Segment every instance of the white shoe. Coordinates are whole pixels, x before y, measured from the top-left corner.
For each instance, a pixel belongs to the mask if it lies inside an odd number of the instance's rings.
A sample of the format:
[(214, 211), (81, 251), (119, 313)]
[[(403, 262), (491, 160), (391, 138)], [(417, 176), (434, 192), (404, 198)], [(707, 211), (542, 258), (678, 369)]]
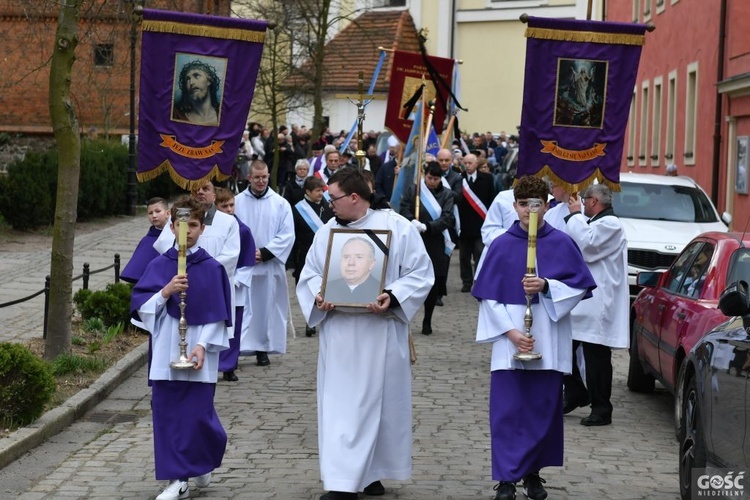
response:
[(207, 473), (193, 478), (195, 485), (200, 488), (204, 488), (209, 486), (211, 482), (212, 475), (211, 471)]
[(155, 500), (178, 500), (185, 499), (190, 497), (188, 481), (172, 480), (160, 495), (157, 496)]

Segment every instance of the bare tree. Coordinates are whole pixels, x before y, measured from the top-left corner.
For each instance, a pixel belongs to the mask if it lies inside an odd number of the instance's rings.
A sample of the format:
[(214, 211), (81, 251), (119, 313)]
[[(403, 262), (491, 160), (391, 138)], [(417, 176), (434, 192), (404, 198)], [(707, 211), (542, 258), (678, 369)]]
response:
[(51, 63), (49, 82), (49, 103), (51, 119), (58, 151), (58, 182), (51, 257), (51, 282), (56, 285), (50, 289), (48, 334), (45, 345), (45, 358), (50, 360), (70, 350), (72, 309), (71, 303), (74, 241), (80, 168), (80, 157), (81, 141), (79, 124), (71, 98), (71, 77), (78, 40), (78, 23), (80, 8), (84, 0), (61, 0), (59, 17)]

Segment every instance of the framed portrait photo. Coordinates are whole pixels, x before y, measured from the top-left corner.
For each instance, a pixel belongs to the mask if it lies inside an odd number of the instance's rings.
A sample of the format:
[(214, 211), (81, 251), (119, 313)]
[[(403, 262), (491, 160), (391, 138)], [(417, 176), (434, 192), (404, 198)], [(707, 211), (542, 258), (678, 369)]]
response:
[(367, 304), (374, 302), (383, 291), (391, 234), (391, 230), (348, 229), (336, 228), (331, 230), (327, 250), (321, 294), (326, 302), (330, 302), (337, 306), (347, 306), (364, 309)]

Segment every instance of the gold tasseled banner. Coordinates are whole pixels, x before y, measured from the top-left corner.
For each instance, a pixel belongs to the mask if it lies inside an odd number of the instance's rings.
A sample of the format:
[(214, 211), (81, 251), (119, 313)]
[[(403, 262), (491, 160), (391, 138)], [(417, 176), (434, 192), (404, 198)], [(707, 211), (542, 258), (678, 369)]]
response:
[(527, 38), (573, 42), (612, 44), (644, 46), (645, 42), (645, 36), (619, 33), (603, 33), (587, 31), (575, 31), (559, 30), (544, 28), (527, 28), (525, 34)]
[[(563, 187), (569, 193), (579, 193), (589, 186), (593, 184), (595, 179), (602, 184), (607, 185), (611, 191), (616, 192), (622, 191), (620, 185), (607, 179), (598, 168), (588, 177), (580, 182), (576, 183), (571, 183), (562, 179), (554, 173), (547, 164), (533, 176), (542, 178), (546, 177), (554, 184)], [(519, 179), (515, 179), (512, 186), (515, 186)]]
[(166, 171), (168, 171), (171, 179), (180, 187), (185, 190), (191, 191), (200, 187), (207, 181), (214, 179), (221, 181), (228, 179), (228, 175), (222, 173), (216, 164), (210, 172), (201, 178), (195, 180), (187, 179), (178, 174), (172, 166), (170, 162), (165, 160), (162, 164), (155, 168), (146, 172), (137, 173), (137, 180), (140, 182), (146, 182), (154, 179)]
[(264, 43), (266, 32), (247, 30), (201, 25), (197, 25), (166, 21), (144, 20), (142, 24), (142, 31), (156, 32), (203, 37), (208, 37), (221, 39), (236, 40), (249, 42)]

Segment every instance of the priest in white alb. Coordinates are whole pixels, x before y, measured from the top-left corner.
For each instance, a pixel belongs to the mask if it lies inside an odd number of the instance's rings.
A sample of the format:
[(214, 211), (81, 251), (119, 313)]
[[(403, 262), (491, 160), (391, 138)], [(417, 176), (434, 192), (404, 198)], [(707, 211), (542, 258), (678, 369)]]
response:
[(235, 214), (252, 232), (256, 245), (256, 262), (247, 275), (248, 281), (242, 284), (249, 288), (244, 313), (240, 348), (241, 352), (255, 353), (258, 366), (266, 366), (270, 364), (268, 353), (281, 354), (286, 353), (286, 335), (289, 301), (285, 264), (292, 250), (295, 238), (292, 209), (288, 202), (268, 186), (270, 177), (268, 167), (263, 161), (255, 160), (251, 165), (248, 177), (249, 187), (235, 197)]
[[(361, 173), (353, 168), (343, 168), (334, 173), (329, 180), (330, 202), (336, 218), (327, 222), (316, 234), (297, 285), (297, 297), (309, 326), (321, 326), (317, 376), (319, 458), (323, 485), (328, 491), (320, 500), (355, 500), (361, 490), (370, 495), (383, 495), (383, 479), (406, 480), (412, 475), (412, 442), (411, 369), (409, 345), (409, 323), (423, 303), (434, 281), (432, 265), (418, 231), (405, 218), (390, 210), (374, 210), (370, 208), (371, 190)], [(383, 290), (376, 300), (357, 312), (344, 311), (325, 300), (320, 293), (327, 257), (328, 240), (333, 228), (345, 228), (362, 230), (387, 257)], [(388, 248), (375, 234), (368, 236), (367, 230), (390, 230), (391, 236)]]

